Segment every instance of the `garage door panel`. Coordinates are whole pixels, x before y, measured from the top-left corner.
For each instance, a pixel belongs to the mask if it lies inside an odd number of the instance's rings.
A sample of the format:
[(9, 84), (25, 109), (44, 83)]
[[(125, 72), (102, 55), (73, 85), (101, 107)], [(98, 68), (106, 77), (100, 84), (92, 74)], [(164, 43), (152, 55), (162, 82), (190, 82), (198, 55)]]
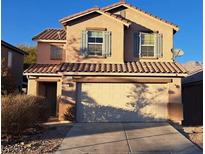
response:
[(167, 118), (167, 112), (168, 92), (166, 84), (144, 84), (110, 83), (83, 83), (78, 85), (78, 94), (77, 117), (78, 122), (129, 122), (144, 121), (163, 120)]

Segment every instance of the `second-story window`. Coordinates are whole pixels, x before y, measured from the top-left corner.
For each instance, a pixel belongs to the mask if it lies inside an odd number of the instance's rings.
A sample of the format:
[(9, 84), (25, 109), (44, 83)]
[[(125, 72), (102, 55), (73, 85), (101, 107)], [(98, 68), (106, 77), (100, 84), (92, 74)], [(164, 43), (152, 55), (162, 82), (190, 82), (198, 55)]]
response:
[(86, 31), (82, 31), (81, 44), (81, 55), (85, 57), (90, 56), (94, 56), (107, 57), (111, 56), (111, 32), (107, 31), (100, 31), (88, 30), (90, 31), (84, 30)]
[(163, 52), (162, 49), (162, 35), (157, 33), (140, 33), (139, 36), (139, 56), (143, 58), (157, 58), (162, 57)]
[(156, 35), (152, 34), (141, 33), (140, 37), (141, 39), (141, 47), (140, 45), (141, 49), (140, 47), (141, 55), (143, 57), (154, 57), (154, 52), (156, 47), (155, 46), (155, 36)]
[(62, 60), (63, 50), (63, 48), (58, 46), (51, 45), (50, 54), (50, 59), (53, 60)]
[(103, 44), (103, 32), (101, 31), (88, 31), (88, 49), (89, 55), (97, 55), (102, 56)]

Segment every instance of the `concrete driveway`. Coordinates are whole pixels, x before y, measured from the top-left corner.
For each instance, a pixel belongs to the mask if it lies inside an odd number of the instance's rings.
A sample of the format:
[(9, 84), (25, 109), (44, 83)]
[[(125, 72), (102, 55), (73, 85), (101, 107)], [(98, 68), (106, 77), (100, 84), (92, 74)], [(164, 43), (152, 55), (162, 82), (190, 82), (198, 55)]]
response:
[(77, 123), (68, 133), (66, 137), (63, 141), (60, 147), (56, 153), (69, 153), (73, 154), (88, 153), (100, 153), (104, 154), (111, 153), (127, 153), (152, 154), (150, 153), (159, 154), (170, 154), (174, 153), (185, 154), (201, 154), (203, 150), (201, 150), (186, 138), (170, 125), (167, 123)]

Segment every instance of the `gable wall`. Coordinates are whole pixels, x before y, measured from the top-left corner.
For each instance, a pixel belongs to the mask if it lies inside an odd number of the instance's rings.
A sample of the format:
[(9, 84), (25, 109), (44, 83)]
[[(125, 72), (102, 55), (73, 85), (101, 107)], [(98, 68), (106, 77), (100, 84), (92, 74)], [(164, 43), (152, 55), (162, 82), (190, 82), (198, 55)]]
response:
[(63, 59), (61, 60), (51, 60), (50, 57), (51, 49), (51, 45), (59, 46), (63, 47), (61, 46), (65, 46), (64, 44), (66, 43), (59, 43), (43, 42), (38, 42), (37, 49), (37, 63), (40, 64), (58, 64), (64, 61), (65, 53), (63, 53)]
[[(38, 42), (38, 57), (37, 63), (50, 63), (71, 62), (86, 62), (97, 63), (95, 62), (104, 63), (121, 63), (131, 61), (136, 61), (140, 60), (149, 61), (172, 61), (172, 54), (171, 50), (173, 47), (173, 30), (170, 26), (163, 23), (150, 17), (139, 11), (138, 12), (132, 9), (128, 8), (129, 9), (125, 9), (126, 13), (126, 18), (135, 23), (131, 24), (129, 28), (126, 27), (121, 23), (117, 21), (103, 15), (96, 14), (92, 14), (88, 16), (83, 18), (79, 18), (79, 19), (69, 23), (69, 25), (65, 26), (67, 42), (64, 49), (65, 49), (64, 57), (62, 61), (56, 60), (50, 60), (50, 43), (46, 43)], [(81, 34), (82, 30), (86, 30), (86, 28), (93, 28), (106, 28), (107, 30), (112, 32), (112, 38), (111, 36), (112, 41), (111, 46), (111, 57), (103, 58), (105, 57), (84, 57), (80, 56), (81, 40)], [(154, 31), (158, 31), (163, 34), (163, 57), (158, 59), (139, 59), (138, 53), (134, 52), (134, 33), (141, 31), (150, 31), (150, 30)], [(112, 10), (112, 14), (113, 13), (121, 10), (118, 9)]]
[[(108, 63), (123, 63), (124, 57), (123, 51), (124, 47), (124, 25), (121, 23), (117, 21), (103, 15), (93, 15), (95, 16), (89, 18), (89, 21), (86, 17), (86, 19), (80, 18), (82, 19), (78, 19), (78, 23), (66, 26), (67, 35), (66, 56), (66, 61), (69, 62), (90, 62), (97, 63), (95, 62)], [(87, 28), (106, 28), (107, 30), (112, 32), (111, 51), (112, 52), (111, 57), (104, 58), (84, 57), (80, 56), (81, 40), (81, 32)]]
[[(158, 60), (171, 61), (172, 59), (172, 54), (171, 50), (173, 47), (173, 29), (167, 25), (143, 14), (144, 13), (137, 12), (133, 10), (128, 8), (127, 10), (126, 8), (126, 18), (137, 24), (130, 25), (132, 26), (129, 29), (125, 30), (125, 61), (131, 61), (139, 59), (135, 56), (134, 55), (134, 47), (133, 49), (134, 43), (133, 45), (134, 39), (133, 33), (139, 31), (143, 30), (147, 31), (149, 29), (153, 31), (157, 31), (162, 34), (163, 34), (163, 58), (157, 59), (152, 59), (154, 60)], [(143, 27), (141, 26), (142, 24), (143, 26)], [(149, 61), (151, 60), (149, 59), (148, 59)]]

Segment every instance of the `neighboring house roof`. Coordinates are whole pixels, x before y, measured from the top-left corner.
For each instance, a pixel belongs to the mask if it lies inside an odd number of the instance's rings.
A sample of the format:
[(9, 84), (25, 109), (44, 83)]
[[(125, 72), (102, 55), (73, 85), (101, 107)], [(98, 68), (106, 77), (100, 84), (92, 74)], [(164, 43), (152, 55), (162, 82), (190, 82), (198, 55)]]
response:
[(107, 6), (103, 8), (102, 9), (102, 10), (107, 11), (108, 11), (115, 8), (122, 6), (129, 8), (136, 9), (134, 10), (139, 11), (149, 16), (165, 23), (173, 27), (174, 29), (174, 30), (178, 31), (179, 30), (179, 26), (173, 23), (159, 17), (147, 12), (142, 10), (143, 9), (137, 8), (138, 7), (132, 5), (125, 2), (117, 2), (119, 3), (115, 3), (109, 6)]
[(107, 12), (97, 7), (93, 7), (93, 8), (77, 13), (73, 15), (62, 18), (60, 21), (61, 24), (64, 24), (75, 19), (78, 19), (79, 18), (90, 14), (96, 12), (100, 14), (104, 15), (118, 21), (119, 22), (123, 23), (124, 25), (128, 26), (132, 23), (130, 21), (126, 19), (121, 17)]
[(29, 54), (24, 51), (6, 42), (2, 40), (1, 41), (1, 45), (2, 45), (12, 50), (13, 51), (14, 51), (23, 55), (27, 55)]
[(66, 73), (94, 73), (136, 73), (162, 73), (166, 74), (167, 73), (171, 74), (175, 73), (179, 74), (182, 73), (186, 74), (186, 70), (178, 63), (174, 62), (126, 62), (128, 63), (120, 64), (116, 64), (96, 63), (72, 63), (52, 64), (34, 64), (24, 71), (25, 74), (34, 73), (52, 73), (50, 74), (55, 73), (61, 72)]
[(199, 70), (199, 71), (192, 74), (191, 74), (185, 78), (184, 78), (182, 83), (186, 85), (187, 84), (192, 84), (198, 82), (203, 81), (203, 70)]
[(49, 28), (47, 29), (46, 29), (38, 34), (31, 39), (33, 40), (66, 40), (66, 33), (64, 29), (59, 29)]
[(189, 74), (193, 74), (202, 70), (203, 68), (203, 64), (201, 62), (195, 61), (189, 61), (181, 65), (186, 69), (187, 69), (188, 73)]

